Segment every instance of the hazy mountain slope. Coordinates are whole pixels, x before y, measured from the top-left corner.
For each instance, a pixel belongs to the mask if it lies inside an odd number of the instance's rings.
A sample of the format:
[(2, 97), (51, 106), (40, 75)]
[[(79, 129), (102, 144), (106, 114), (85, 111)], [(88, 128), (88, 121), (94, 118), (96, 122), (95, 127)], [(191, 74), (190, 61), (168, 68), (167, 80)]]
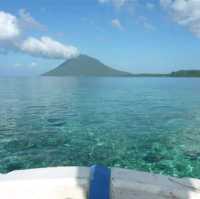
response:
[(46, 76), (127, 76), (131, 75), (130, 73), (117, 70), (107, 66), (102, 63), (98, 60), (94, 58), (84, 55), (79, 55), (78, 57), (65, 61), (65, 62), (56, 68), (44, 74)]

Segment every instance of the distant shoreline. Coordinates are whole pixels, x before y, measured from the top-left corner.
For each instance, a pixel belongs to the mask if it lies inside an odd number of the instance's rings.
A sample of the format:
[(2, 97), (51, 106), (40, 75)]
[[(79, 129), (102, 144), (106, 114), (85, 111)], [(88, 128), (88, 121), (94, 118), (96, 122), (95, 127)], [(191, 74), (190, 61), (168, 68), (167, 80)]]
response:
[(193, 70), (191, 75), (191, 70), (186, 70), (188, 71), (184, 71), (184, 73), (181, 71), (174, 72), (166, 74), (154, 74), (148, 73), (136, 74), (132, 74), (130, 73), (126, 75), (117, 75), (119, 76), (111, 75), (53, 75), (43, 74), (40, 76), (55, 77), (138, 77), (136, 78), (143, 77), (150, 77), (167, 78), (200, 78), (200, 69), (197, 73), (193, 73)]
[(133, 74), (133, 76), (138, 77), (168, 77), (183, 78), (189, 77), (194, 78), (199, 78), (200, 76), (200, 70), (181, 70), (173, 72), (166, 74), (155, 74), (157, 73), (153, 74), (149, 73), (137, 74)]

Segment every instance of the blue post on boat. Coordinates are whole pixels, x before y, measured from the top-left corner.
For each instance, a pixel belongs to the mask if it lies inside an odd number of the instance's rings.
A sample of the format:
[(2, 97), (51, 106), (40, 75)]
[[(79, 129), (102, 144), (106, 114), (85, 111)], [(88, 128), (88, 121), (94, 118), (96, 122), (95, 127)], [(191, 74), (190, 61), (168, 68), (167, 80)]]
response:
[(88, 199), (110, 199), (110, 180), (111, 172), (109, 168), (103, 166), (97, 165), (95, 165), (91, 167), (90, 172), (90, 182), (89, 195)]

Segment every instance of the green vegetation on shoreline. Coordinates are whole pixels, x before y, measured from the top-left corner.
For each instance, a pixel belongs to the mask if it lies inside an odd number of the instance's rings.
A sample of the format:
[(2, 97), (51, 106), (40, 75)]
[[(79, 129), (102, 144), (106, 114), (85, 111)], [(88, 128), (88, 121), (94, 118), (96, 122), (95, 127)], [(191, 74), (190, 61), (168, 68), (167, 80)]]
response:
[(152, 73), (154, 74), (148, 73), (139, 74), (135, 74), (132, 76), (141, 77), (200, 77), (200, 70), (181, 70), (177, 71), (166, 74)]
[(169, 75), (172, 77), (200, 77), (200, 70), (178, 70), (180, 71), (173, 72)]

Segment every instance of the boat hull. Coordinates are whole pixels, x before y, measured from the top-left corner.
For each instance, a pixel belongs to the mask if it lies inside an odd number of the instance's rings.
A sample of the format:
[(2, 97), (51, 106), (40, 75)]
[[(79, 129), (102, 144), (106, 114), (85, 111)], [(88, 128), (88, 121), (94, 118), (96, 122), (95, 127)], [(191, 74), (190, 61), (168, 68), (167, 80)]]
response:
[[(14, 171), (7, 174), (0, 174), (0, 198), (3, 199), (87, 199), (90, 181), (90, 168), (86, 167), (56, 167), (54, 168), (47, 168), (26, 170)], [(181, 179), (167, 176), (158, 175), (130, 170), (125, 169), (111, 168), (110, 189), (110, 198), (115, 199), (164, 199), (168, 198), (185, 199), (195, 199), (200, 198), (200, 180), (196, 179), (186, 178)]]

